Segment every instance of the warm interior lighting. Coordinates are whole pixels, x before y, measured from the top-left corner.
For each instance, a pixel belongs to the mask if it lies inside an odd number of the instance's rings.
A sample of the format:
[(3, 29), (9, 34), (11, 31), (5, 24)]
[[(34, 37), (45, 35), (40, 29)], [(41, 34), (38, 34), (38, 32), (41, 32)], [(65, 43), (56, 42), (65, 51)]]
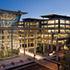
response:
[(70, 22), (69, 20), (65, 20), (67, 21), (65, 22), (69, 24)]
[(34, 53), (31, 53), (27, 51), (25, 51), (25, 54), (35, 58), (38, 60), (45, 58), (39, 55), (34, 56)]
[(51, 56), (55, 54), (55, 51), (53, 51), (53, 52), (48, 55)]
[(64, 49), (66, 50), (70, 49), (66, 46), (64, 46)]
[(55, 20), (55, 23), (58, 23), (58, 20)]
[[(34, 57), (34, 53), (33, 53), (26, 51), (25, 50), (25, 54), (32, 57), (37, 59), (38, 60), (45, 58), (41, 56), (39, 55), (35, 55)], [(24, 51), (22, 47), (20, 50), (20, 54), (24, 54)]]
[(50, 23), (54, 24), (54, 20), (50, 20), (49, 19), (48, 24), (52, 24)]
[(23, 54), (24, 52), (23, 48), (20, 48), (19, 53), (19, 54)]
[(25, 51), (25, 54), (30, 56), (33, 57), (34, 57), (34, 54), (27, 51)]
[(65, 20), (60, 20), (60, 23), (65, 23)]

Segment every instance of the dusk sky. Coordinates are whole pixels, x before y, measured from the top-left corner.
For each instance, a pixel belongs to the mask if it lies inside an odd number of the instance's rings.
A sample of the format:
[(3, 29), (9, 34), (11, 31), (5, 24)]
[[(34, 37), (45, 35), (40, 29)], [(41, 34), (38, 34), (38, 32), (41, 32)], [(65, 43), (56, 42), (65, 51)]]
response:
[(0, 7), (1, 9), (14, 10), (20, 10), (24, 12), (28, 12), (28, 14), (23, 16), (25, 17), (23, 18), (28, 17), (33, 17), (37, 18), (38, 16), (38, 18), (42, 15), (52, 14), (53, 13), (66, 15), (70, 15), (70, 0), (0, 0)]

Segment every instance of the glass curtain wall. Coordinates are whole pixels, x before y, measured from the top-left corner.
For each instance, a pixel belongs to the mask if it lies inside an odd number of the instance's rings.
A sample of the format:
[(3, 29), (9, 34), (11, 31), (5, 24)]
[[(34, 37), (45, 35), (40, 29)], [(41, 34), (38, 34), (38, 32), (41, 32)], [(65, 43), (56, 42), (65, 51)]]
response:
[(0, 15), (0, 58), (3, 58), (8, 57), (13, 55), (18, 54), (18, 50), (17, 50), (19, 47), (18, 34), (17, 30), (14, 30), (13, 27), (16, 26), (17, 23), (16, 23), (18, 20), (19, 16), (15, 13), (10, 12), (6, 11), (0, 11), (1, 12)]

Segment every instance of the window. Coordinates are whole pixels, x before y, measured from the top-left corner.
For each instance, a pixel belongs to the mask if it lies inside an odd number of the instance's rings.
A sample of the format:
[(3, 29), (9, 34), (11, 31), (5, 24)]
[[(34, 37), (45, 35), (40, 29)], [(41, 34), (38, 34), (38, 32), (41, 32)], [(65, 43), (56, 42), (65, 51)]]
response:
[(55, 25), (55, 27), (58, 27), (58, 25)]
[(55, 30), (52, 30), (53, 33)]
[(65, 32), (65, 30), (60, 30), (60, 32)]
[(60, 23), (65, 23), (65, 20), (60, 20)]
[(58, 23), (58, 20), (55, 20), (55, 23)]
[(44, 23), (47, 23), (47, 21), (44, 21)]
[(67, 23), (69, 24), (69, 21), (67, 19), (66, 22)]
[(19, 22), (19, 24), (23, 24), (23, 22)]
[(70, 30), (66, 30), (66, 32), (70, 32)]
[(54, 27), (54, 25), (48, 25), (48, 27)]
[(54, 20), (48, 20), (48, 24), (54, 24)]
[(55, 32), (58, 32), (58, 30), (55, 30)]
[(47, 28), (47, 25), (42, 26), (46, 28)]
[(65, 27), (65, 25), (60, 25), (60, 27)]
[(66, 25), (66, 28), (70, 28), (70, 26), (68, 25)]
[(52, 30), (48, 30), (49, 34), (51, 31)]

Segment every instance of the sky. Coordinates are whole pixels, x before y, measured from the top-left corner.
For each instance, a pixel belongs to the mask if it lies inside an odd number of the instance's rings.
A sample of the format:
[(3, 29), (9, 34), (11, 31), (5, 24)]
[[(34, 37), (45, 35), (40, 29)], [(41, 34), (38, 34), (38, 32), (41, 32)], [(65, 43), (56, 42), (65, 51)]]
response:
[(69, 15), (70, 15), (70, 0), (0, 0), (0, 7), (1, 9), (10, 10), (17, 10), (15, 11), (20, 10), (24, 12), (27, 12), (28, 14), (22, 16), (22, 18), (40, 18), (41, 15), (56, 14)]

